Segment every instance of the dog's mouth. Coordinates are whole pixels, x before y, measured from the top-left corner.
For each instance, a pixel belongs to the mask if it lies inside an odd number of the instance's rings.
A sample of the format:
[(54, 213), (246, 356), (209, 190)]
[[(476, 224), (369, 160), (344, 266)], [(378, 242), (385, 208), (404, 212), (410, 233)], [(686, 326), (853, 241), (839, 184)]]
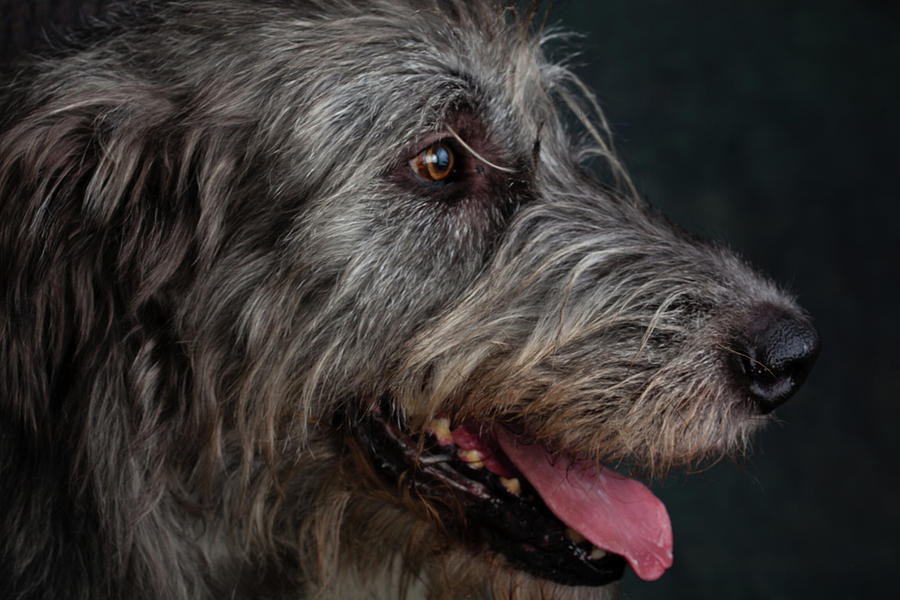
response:
[(447, 418), (433, 419), (424, 436), (410, 434), (386, 410), (374, 409), (359, 423), (357, 433), (379, 471), (393, 483), (407, 485), (423, 500), (458, 526), (444, 526), (477, 549), (487, 547), (505, 557), (513, 565), (533, 575), (566, 585), (599, 586), (621, 579), (626, 561), (640, 578), (655, 580), (672, 564), (672, 534), (666, 508), (644, 485), (590, 461), (576, 460), (550, 452), (501, 422), (488, 425), (466, 423), (453, 427)]

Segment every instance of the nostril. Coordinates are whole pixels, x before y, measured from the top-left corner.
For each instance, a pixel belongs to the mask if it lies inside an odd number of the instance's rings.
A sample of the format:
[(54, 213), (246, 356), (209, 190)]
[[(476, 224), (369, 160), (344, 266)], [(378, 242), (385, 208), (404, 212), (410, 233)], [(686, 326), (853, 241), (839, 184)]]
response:
[(779, 315), (770, 316), (755, 324), (754, 330), (737, 357), (738, 369), (746, 385), (751, 399), (762, 413), (767, 413), (786, 401), (803, 383), (818, 355), (820, 343), (818, 333), (808, 320)]

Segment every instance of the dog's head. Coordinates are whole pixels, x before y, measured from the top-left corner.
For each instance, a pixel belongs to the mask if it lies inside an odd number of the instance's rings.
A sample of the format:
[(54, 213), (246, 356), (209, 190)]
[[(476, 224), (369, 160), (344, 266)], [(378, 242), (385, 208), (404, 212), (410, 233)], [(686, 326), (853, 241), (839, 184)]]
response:
[[(485, 584), (502, 598), (513, 589), (565, 593), (618, 580), (626, 562), (644, 579), (658, 578), (671, 563), (671, 533), (664, 507), (642, 484), (611, 471), (612, 466), (647, 475), (743, 452), (749, 437), (802, 382), (818, 349), (816, 332), (792, 299), (722, 247), (694, 240), (642, 203), (613, 152), (605, 124), (593, 98), (570, 71), (544, 57), (554, 34), (508, 7), (478, 2), (254, 2), (234, 1), (166, 4), (125, 13), (69, 56), (30, 68), (11, 94), (0, 148), (1, 246), (4, 257), (4, 417), (17, 437), (71, 451), (66, 468), (95, 478), (80, 491), (104, 518), (142, 523), (179, 498), (246, 522), (231, 527), (255, 548), (300, 548), (303, 558), (368, 568), (379, 561), (360, 547), (386, 539), (385, 563), (400, 554), (407, 567), (469, 590)], [(140, 500), (135, 515), (109, 498), (103, 485)], [(136, 466), (124, 471), (98, 460), (111, 447)], [(600, 174), (585, 165), (598, 156)]]

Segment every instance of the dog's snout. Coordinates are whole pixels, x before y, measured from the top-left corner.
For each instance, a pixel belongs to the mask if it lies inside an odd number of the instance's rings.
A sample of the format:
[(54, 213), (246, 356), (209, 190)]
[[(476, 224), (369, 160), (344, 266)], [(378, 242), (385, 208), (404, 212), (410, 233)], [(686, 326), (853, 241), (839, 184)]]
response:
[(750, 400), (762, 414), (768, 413), (789, 399), (805, 380), (818, 355), (820, 347), (819, 334), (813, 325), (805, 318), (790, 316), (782, 313), (768, 312), (758, 317), (751, 328), (751, 333), (737, 350), (733, 365), (747, 392)]

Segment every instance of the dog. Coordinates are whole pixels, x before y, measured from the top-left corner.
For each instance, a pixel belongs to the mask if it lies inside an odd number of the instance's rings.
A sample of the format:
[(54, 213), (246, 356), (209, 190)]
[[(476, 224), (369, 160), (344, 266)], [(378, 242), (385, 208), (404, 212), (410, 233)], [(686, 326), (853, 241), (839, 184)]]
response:
[(794, 299), (727, 249), (684, 233), (642, 201), (614, 151), (603, 115), (592, 95), (572, 72), (544, 55), (559, 33), (542, 26), (539, 10), (463, 0), (201, 0), (126, 2), (91, 27), (21, 67), (3, 92), (0, 132), (0, 497), (0, 588), (7, 599), (394, 598), (588, 599), (616, 597), (626, 564), (642, 579), (655, 580), (672, 564), (672, 533), (664, 505), (637, 479), (744, 454), (750, 438), (805, 379), (820, 348), (816, 329)]

